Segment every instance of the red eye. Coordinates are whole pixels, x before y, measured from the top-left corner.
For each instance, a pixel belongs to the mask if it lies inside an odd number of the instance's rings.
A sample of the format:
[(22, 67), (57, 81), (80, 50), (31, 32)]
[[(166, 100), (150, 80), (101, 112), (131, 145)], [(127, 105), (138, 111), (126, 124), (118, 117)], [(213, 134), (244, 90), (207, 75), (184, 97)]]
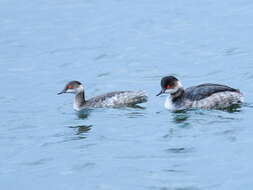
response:
[(72, 89), (74, 87), (72, 85), (68, 85), (67, 87), (68, 89)]
[(165, 87), (168, 89), (173, 87), (169, 85), (168, 85)]

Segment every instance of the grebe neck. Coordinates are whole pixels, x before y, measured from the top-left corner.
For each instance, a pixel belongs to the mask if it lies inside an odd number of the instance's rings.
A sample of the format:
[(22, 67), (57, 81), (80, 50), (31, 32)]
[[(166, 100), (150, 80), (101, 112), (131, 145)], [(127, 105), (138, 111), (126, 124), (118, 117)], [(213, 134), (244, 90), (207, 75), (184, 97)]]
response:
[(176, 91), (176, 92), (171, 94), (171, 97), (173, 102), (182, 97), (184, 93), (184, 89), (182, 87), (180, 88)]
[(75, 110), (80, 110), (80, 107), (85, 104), (85, 96), (84, 91), (81, 91), (79, 92), (75, 95), (74, 104), (73, 106)]

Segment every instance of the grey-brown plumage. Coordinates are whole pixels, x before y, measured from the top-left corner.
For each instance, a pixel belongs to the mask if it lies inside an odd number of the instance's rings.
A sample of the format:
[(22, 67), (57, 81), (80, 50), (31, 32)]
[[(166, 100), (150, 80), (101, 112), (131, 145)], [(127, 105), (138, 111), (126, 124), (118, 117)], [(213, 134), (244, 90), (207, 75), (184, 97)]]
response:
[(145, 102), (147, 101), (147, 97), (143, 91), (117, 91), (108, 93), (98, 96), (92, 98), (87, 100), (85, 98), (84, 88), (82, 84), (80, 82), (76, 81), (70, 81), (65, 87), (62, 92), (61, 92), (57, 94), (68, 93), (74, 93), (75, 95), (74, 105), (73, 106), (75, 110), (80, 110), (88, 108), (109, 107), (117, 107), (133, 105)]

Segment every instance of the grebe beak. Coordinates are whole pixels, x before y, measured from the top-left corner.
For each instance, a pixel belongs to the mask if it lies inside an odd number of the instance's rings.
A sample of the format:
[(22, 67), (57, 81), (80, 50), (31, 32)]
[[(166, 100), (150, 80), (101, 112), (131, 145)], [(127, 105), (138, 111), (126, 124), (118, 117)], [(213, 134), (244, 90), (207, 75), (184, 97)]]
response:
[(57, 93), (57, 95), (59, 95), (67, 92), (66, 91), (64, 88), (61, 92)]
[(162, 89), (156, 96), (158, 96), (164, 93), (166, 91)]

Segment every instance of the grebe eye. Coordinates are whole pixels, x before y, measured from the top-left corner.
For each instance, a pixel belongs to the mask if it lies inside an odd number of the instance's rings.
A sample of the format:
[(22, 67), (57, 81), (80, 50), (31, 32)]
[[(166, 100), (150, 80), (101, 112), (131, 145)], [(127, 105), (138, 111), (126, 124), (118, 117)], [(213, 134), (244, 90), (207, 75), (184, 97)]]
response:
[(171, 85), (167, 85), (166, 88), (168, 89), (173, 87)]
[(67, 87), (68, 89), (72, 89), (74, 87), (72, 85), (68, 85)]

